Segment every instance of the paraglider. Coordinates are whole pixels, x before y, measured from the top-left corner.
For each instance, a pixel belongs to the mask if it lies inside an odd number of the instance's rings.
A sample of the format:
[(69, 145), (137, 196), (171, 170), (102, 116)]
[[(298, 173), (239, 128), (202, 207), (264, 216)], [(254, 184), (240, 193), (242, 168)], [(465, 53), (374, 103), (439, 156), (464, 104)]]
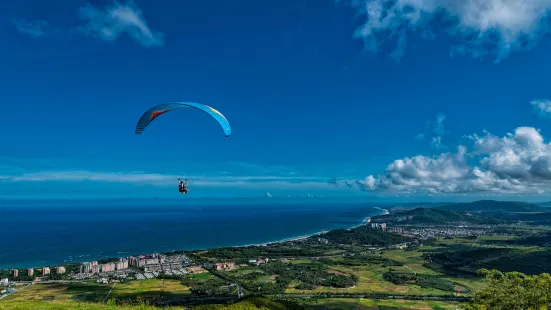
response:
[[(231, 126), (225, 116), (215, 109), (209, 106), (197, 103), (187, 102), (173, 102), (175, 103), (160, 104), (146, 111), (140, 118), (136, 126), (135, 132), (137, 135), (142, 134), (145, 129), (154, 119), (163, 114), (172, 110), (190, 107), (203, 111), (213, 117), (219, 124), (221, 126), (226, 137), (231, 136)], [(187, 178), (183, 182), (178, 176), (178, 191), (183, 194), (187, 194), (189, 191)]]
[(187, 194), (189, 190), (188, 189), (187, 187), (189, 183), (188, 182), (186, 178), (183, 182), (178, 176), (178, 181), (179, 183), (178, 188), (179, 192), (183, 194)]
[(230, 125), (228, 121), (220, 112), (213, 108), (209, 106), (197, 103), (187, 102), (177, 102), (171, 103), (158, 105), (146, 111), (140, 118), (136, 126), (136, 134), (141, 134), (150, 123), (159, 116), (165, 113), (175, 109), (191, 107), (202, 111), (210, 115), (219, 123), (223, 130), (226, 137), (231, 136), (231, 129)]

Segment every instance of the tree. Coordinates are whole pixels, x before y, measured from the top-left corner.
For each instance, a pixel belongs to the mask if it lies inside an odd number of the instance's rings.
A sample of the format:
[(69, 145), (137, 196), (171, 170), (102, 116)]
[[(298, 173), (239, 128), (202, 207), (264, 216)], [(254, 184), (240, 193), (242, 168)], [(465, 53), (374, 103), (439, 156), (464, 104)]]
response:
[(511, 272), (503, 273), (497, 270), (480, 269), (478, 273), (485, 276), (484, 280), (489, 286), (475, 293), (473, 301), (464, 308), (469, 309), (500, 309), (507, 310), (534, 309), (551, 308), (551, 275), (544, 273), (537, 275), (530, 276), (519, 272)]

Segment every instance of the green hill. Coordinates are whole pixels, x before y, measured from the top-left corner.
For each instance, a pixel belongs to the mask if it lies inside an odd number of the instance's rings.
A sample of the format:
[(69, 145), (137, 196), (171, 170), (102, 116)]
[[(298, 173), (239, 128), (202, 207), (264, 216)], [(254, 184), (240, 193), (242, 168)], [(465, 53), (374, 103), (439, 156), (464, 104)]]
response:
[(516, 212), (544, 212), (545, 209), (536, 204), (524, 202), (512, 201), (481, 200), (467, 203), (455, 203), (441, 206), (437, 207), (440, 209), (454, 211), (486, 213)]
[[(341, 229), (328, 232), (319, 237), (326, 238), (329, 242), (339, 244), (366, 244), (380, 246), (385, 246), (397, 244), (413, 240), (411, 238), (402, 236), (400, 235), (386, 232), (376, 229), (372, 229), (366, 225), (351, 229)], [(316, 239), (319, 236), (315, 236)]]
[(465, 212), (445, 210), (434, 208), (418, 208), (416, 209), (392, 214), (377, 216), (372, 218), (372, 222), (385, 223), (416, 224), (443, 224), (463, 222), (476, 223), (482, 224), (483, 223), (499, 223), (503, 220), (493, 219), (493, 218), (476, 215), (470, 215)]

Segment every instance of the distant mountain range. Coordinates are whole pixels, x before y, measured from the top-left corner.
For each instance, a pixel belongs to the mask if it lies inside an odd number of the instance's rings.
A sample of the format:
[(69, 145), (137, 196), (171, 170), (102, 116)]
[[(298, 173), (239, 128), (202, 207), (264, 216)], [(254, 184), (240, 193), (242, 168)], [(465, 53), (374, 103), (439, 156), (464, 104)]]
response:
[(380, 222), (406, 224), (444, 224), (465, 222), (483, 224), (495, 224), (502, 223), (504, 220), (496, 219), (491, 217), (467, 213), (468, 212), (446, 210), (437, 208), (416, 208), (416, 209), (404, 211), (387, 215), (376, 216), (371, 219), (372, 222)]
[(417, 208), (435, 208), (444, 210), (480, 213), (491, 213), (514, 212), (545, 212), (550, 210), (545, 207), (541, 204), (547, 204), (551, 207), (551, 202), (538, 204), (525, 202), (514, 201), (481, 200), (467, 203), (453, 203), (449, 202), (429, 203), (413, 203), (395, 204), (389, 208), (391, 212), (396, 212), (400, 210), (409, 210)]
[(494, 224), (521, 221), (537, 222), (543, 220), (548, 221), (551, 216), (549, 209), (532, 203), (513, 201), (504, 201), (483, 200), (466, 203), (422, 203), (395, 205), (391, 208), (391, 214), (378, 216), (372, 218), (372, 222), (381, 222), (407, 224), (420, 224), (425, 223), (438, 224), (457, 223), (461, 222), (481, 224)]
[(527, 202), (511, 201), (479, 200), (481, 201), (477, 201), (466, 203), (454, 203), (440, 206), (436, 207), (444, 210), (448, 210), (468, 212), (484, 213), (507, 212), (543, 212), (548, 211), (539, 205)]

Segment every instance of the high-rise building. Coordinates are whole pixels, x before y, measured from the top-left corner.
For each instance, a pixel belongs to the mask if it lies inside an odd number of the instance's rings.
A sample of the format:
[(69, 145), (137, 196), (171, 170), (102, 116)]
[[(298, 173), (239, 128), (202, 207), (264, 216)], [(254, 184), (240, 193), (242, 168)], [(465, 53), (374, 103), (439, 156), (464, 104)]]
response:
[(50, 268), (48, 267), (43, 267), (42, 270), (42, 274), (43, 276), (49, 274), (50, 274)]
[(116, 267), (115, 263), (108, 263), (106, 264), (102, 264), (101, 267), (101, 272), (110, 272), (115, 271), (115, 267)]
[(87, 262), (83, 262), (80, 268), (80, 273), (90, 273), (92, 270), (92, 264), (94, 263)]
[(31, 277), (34, 275), (34, 269), (32, 268), (28, 268), (27, 271), (28, 276)]
[(128, 259), (123, 257), (116, 263), (116, 267), (118, 271), (119, 270), (128, 269)]
[(57, 266), (59, 267), (56, 267), (56, 273), (58, 274), (62, 274), (66, 272), (66, 271), (65, 267), (61, 266)]
[(18, 269), (13, 269), (12, 272), (12, 276), (14, 277), (18, 277)]

